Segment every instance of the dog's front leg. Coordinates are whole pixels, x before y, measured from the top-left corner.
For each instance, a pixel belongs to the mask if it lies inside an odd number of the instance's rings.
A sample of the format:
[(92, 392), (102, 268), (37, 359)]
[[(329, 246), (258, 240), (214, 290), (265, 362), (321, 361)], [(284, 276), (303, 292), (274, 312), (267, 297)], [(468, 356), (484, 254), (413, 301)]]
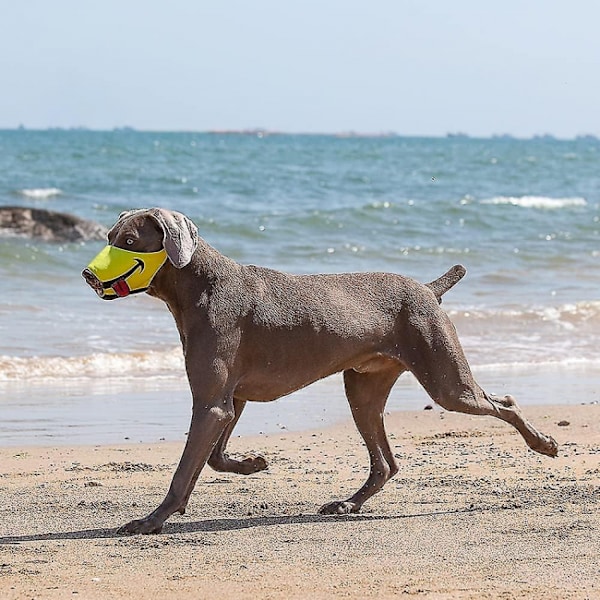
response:
[(216, 444), (210, 457), (208, 463), (215, 471), (228, 472), (240, 474), (252, 474), (262, 470), (266, 469), (268, 465), (264, 457), (252, 454), (241, 460), (231, 458), (226, 452), (227, 444), (235, 426), (240, 417), (246, 403), (245, 401), (234, 398), (234, 403), (235, 417), (226, 427), (221, 437)]
[(226, 426), (233, 417), (232, 400), (225, 402), (221, 401), (219, 406), (194, 408), (190, 429), (187, 440), (181, 459), (173, 477), (168, 493), (161, 504), (149, 515), (139, 520), (134, 520), (119, 528), (118, 533), (125, 534), (144, 534), (159, 533), (162, 529), (164, 523), (175, 511), (184, 514), (187, 502), (201, 471), (208, 459), (215, 444)]

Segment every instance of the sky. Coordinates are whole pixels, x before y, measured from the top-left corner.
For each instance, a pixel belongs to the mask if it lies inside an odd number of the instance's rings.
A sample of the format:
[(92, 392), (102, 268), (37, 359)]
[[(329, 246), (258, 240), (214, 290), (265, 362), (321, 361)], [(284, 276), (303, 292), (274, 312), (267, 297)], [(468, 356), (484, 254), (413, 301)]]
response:
[(0, 128), (88, 127), (101, 130), (127, 126), (145, 130), (232, 130), (258, 128), (290, 132), (349, 132), (434, 136), (460, 132), (475, 136), (507, 134), (523, 137), (545, 134), (568, 138), (585, 134), (600, 135), (600, 2), (596, 0), (237, 0), (104, 0), (95, 3), (76, 0), (0, 0)]

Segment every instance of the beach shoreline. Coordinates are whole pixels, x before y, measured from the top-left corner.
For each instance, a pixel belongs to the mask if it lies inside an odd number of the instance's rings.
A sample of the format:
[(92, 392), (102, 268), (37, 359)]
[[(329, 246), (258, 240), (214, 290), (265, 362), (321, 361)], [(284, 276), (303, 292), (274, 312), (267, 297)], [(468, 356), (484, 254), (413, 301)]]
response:
[[(29, 446), (72, 446), (93, 444), (110, 445), (128, 442), (152, 443), (162, 441), (182, 442), (189, 427), (192, 400), (185, 373), (179, 377), (151, 378), (66, 378), (44, 381), (0, 381), (3, 418), (0, 424), (0, 445), (16, 447)], [(594, 362), (582, 362), (559, 368), (554, 363), (474, 366), (473, 371), (476, 379), (488, 393), (499, 395), (512, 394), (524, 409), (538, 405), (575, 405), (600, 402), (597, 381), (600, 367)], [(234, 431), (234, 435), (251, 436), (289, 431), (295, 432), (332, 427), (351, 419), (341, 374), (336, 374), (273, 402), (249, 402)], [(411, 373), (405, 373), (396, 383), (387, 402), (387, 412), (420, 410), (433, 402)]]
[(514, 598), (582, 599), (599, 597), (598, 541), (600, 530), (600, 410), (599, 404), (527, 406), (523, 410), (535, 425), (560, 443), (559, 458), (551, 459), (532, 453), (513, 429), (498, 420), (439, 411), (395, 411), (385, 417), (389, 436), (401, 470), (356, 516), (327, 517), (316, 514), (321, 504), (353, 493), (365, 480), (369, 459), (352, 423), (301, 432), (282, 431), (255, 436), (236, 436), (231, 441), (231, 454), (262, 453), (270, 464), (268, 471), (244, 477), (204, 469), (185, 515), (173, 515), (159, 536), (116, 536), (116, 527), (153, 509), (163, 499), (184, 444), (179, 442), (125, 443), (108, 445), (0, 447), (0, 595), (6, 599), (83, 597), (88, 598), (308, 598), (422, 597), (439, 599)]

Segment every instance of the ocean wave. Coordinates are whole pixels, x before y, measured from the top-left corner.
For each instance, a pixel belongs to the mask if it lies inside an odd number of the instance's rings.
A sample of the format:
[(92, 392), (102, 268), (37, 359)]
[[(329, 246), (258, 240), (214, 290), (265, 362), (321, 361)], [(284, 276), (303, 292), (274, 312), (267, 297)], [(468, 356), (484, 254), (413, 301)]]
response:
[(482, 308), (450, 310), (449, 314), (458, 331), (461, 342), (472, 365), (489, 367), (498, 363), (502, 366), (517, 365), (529, 366), (535, 369), (545, 363), (552, 364), (559, 368), (572, 368), (577, 362), (591, 366), (600, 362), (597, 340), (600, 335), (600, 302), (594, 301), (548, 306)]
[(474, 321), (490, 321), (506, 319), (513, 321), (541, 321), (572, 326), (583, 323), (590, 325), (596, 323), (600, 324), (600, 301), (584, 301), (575, 303), (569, 303), (556, 306), (534, 306), (519, 308), (480, 309), (476, 308), (456, 309), (449, 311), (449, 315), (453, 318)]
[[(183, 357), (180, 348), (167, 351), (124, 354), (98, 354), (76, 357), (32, 357), (28, 358), (0, 356), (0, 389), (7, 385), (11, 390), (15, 385), (31, 387), (56, 386), (77, 387), (96, 394), (102, 385), (107, 393), (132, 386), (137, 390), (146, 390), (161, 386), (177, 384), (187, 388)], [(509, 372), (533, 374), (540, 370), (550, 370), (554, 373), (564, 372), (593, 371), (600, 369), (600, 357), (575, 355), (563, 352), (544, 351), (530, 355), (519, 353), (519, 359), (499, 360), (497, 349), (479, 357), (474, 348), (468, 354), (472, 368), (478, 373), (502, 373)], [(341, 375), (337, 374), (316, 384), (320, 386), (326, 386), (329, 391), (341, 381)]]
[(600, 367), (600, 358), (592, 357), (588, 358), (584, 357), (566, 357), (545, 360), (541, 359), (527, 362), (523, 361), (513, 362), (493, 362), (473, 366), (479, 372), (496, 372), (500, 371), (504, 372), (509, 371), (516, 373), (531, 373), (532, 369), (543, 370), (550, 370), (554, 373), (560, 372), (557, 370), (580, 371), (597, 371)]
[[(600, 358), (595, 343), (599, 328), (573, 325), (572, 319), (596, 319), (600, 325), (600, 301), (576, 308), (566, 306), (559, 309), (546, 310), (485, 312), (463, 311), (449, 311), (459, 331), (459, 336), (472, 367), (478, 371), (493, 372), (505, 371), (536, 372), (541, 368), (552, 368), (555, 372), (581, 370), (600, 370)], [(174, 384), (187, 386), (183, 355), (179, 346), (167, 350), (123, 353), (95, 353), (79, 356), (42, 356), (30, 357), (0, 356), (0, 390), (4, 386), (22, 386), (38, 388), (45, 386), (77, 386), (89, 389), (105, 386), (108, 391), (132, 385), (137, 389), (148, 389), (157, 385)], [(558, 324), (553, 334), (551, 330), (542, 331), (541, 322)], [(536, 319), (537, 322), (523, 323), (521, 319)], [(577, 333), (586, 330), (583, 337)]]
[(504, 307), (494, 308), (470, 308), (454, 309), (448, 312), (452, 316), (456, 316), (475, 319), (485, 319), (497, 317), (507, 317), (512, 319), (521, 317), (526, 318), (537, 318), (546, 321), (558, 321), (564, 319), (581, 321), (600, 320), (600, 300), (586, 300), (579, 302), (570, 302), (553, 306), (534, 305), (521, 308)]
[(495, 197), (481, 200), (479, 204), (504, 205), (508, 205), (517, 206), (525, 208), (531, 208), (553, 210), (572, 207), (587, 206), (587, 201), (581, 197), (575, 197), (555, 198), (540, 196), (522, 196), (518, 197), (506, 196)]
[(175, 348), (165, 351), (155, 351), (115, 354), (97, 353), (91, 355), (62, 357), (61, 356), (27, 357), (0, 356), (0, 382), (12, 382), (17, 381), (30, 384), (41, 384), (61, 380), (103, 379), (178, 378), (185, 377), (184, 363), (181, 349)]
[(62, 190), (58, 188), (53, 187), (51, 188), (36, 188), (24, 189), (18, 190), (18, 194), (28, 198), (33, 199), (41, 200), (56, 196), (64, 194)]

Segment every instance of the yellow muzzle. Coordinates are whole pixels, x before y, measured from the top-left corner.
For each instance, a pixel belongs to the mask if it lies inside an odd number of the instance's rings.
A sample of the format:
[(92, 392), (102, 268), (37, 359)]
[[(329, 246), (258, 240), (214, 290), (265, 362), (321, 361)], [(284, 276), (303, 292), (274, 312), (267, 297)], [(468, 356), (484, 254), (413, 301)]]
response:
[(134, 252), (108, 245), (92, 260), (82, 274), (86, 281), (96, 292), (100, 298), (108, 300), (146, 291), (155, 275), (165, 262), (167, 258), (167, 252), (163, 249), (157, 252)]

